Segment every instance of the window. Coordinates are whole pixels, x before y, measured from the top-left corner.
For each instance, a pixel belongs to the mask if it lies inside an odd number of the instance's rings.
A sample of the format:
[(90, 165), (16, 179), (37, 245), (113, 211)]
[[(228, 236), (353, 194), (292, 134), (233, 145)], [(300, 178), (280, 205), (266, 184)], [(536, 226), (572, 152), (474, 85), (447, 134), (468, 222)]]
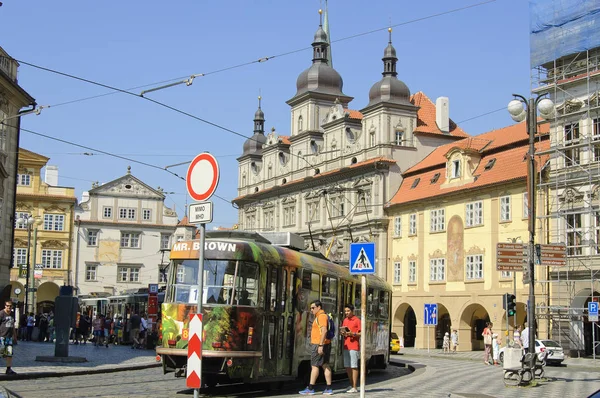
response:
[(486, 171), (492, 169), (496, 161), (496, 158), (491, 158), (484, 167), (485, 172)]
[[(8, 139), (8, 126), (1, 122), (0, 127), (0, 150), (6, 152), (7, 145)], [(5, 120), (3, 119), (7, 116), (4, 112), (0, 111), (0, 120)], [(1, 60), (5, 59), (5, 57), (0, 57), (0, 61)]]
[(293, 204), (285, 204), (283, 207), (283, 225), (286, 226), (294, 226), (296, 223), (296, 208), (295, 203)]
[(15, 248), (14, 251), (14, 259), (13, 261), (15, 265), (23, 265), (27, 264), (27, 255), (28, 249), (26, 248)]
[(452, 162), (451, 177), (452, 178), (456, 178), (460, 177), (460, 169), (461, 163), (460, 165), (460, 160), (455, 160)]
[[(27, 224), (25, 221), (32, 216), (31, 215), (30, 213), (22, 212), (16, 212), (15, 215), (15, 228), (18, 229), (25, 229), (27, 228)], [(23, 222), (17, 222), (18, 219), (23, 219)]]
[(87, 242), (88, 246), (97, 246), (98, 231), (96, 230), (88, 230), (87, 235)]
[(595, 141), (600, 140), (600, 118), (595, 118), (592, 120), (593, 132), (593, 140)]
[(409, 217), (409, 235), (413, 236), (417, 234), (417, 213), (411, 213)]
[(430, 260), (430, 281), (445, 281), (445, 258), (436, 258)]
[(433, 184), (435, 183), (439, 180), (440, 174), (441, 173), (435, 173), (433, 177), (432, 177), (430, 181), (432, 185)]
[(268, 209), (265, 209), (263, 212), (264, 224), (264, 228), (267, 229), (273, 229), (275, 228), (274, 221), (274, 208), (272, 207)]
[(394, 237), (401, 237), (401, 226), (402, 228), (401, 221), (402, 221), (401, 217), (395, 217), (394, 220)]
[(49, 231), (64, 231), (64, 220), (65, 216), (60, 214), (44, 214), (44, 230)]
[(375, 146), (376, 144), (376, 137), (374, 133), (375, 132), (371, 133), (369, 139), (370, 137), (370, 146)]
[(393, 283), (396, 284), (400, 284), (401, 282), (401, 262), (394, 262), (394, 276)]
[(142, 212), (142, 220), (145, 221), (150, 221), (151, 219), (151, 209), (143, 209)]
[(523, 199), (523, 218), (526, 219), (529, 217), (529, 203), (528, 194), (529, 193), (525, 192), (522, 197)]
[(63, 250), (54, 250), (42, 249), (42, 264), (43, 268), (59, 269), (63, 268), (62, 267)]
[(112, 218), (112, 207), (105, 206), (104, 208), (103, 206), (103, 218)]
[(303, 118), (301, 114), (298, 118), (298, 132), (302, 132), (303, 130)]
[(411, 283), (416, 283), (416, 261), (409, 261), (409, 267), (408, 271), (409, 273), (408, 278), (408, 282)]
[(510, 278), (512, 277), (512, 273), (509, 271), (501, 271), (501, 278)]
[(167, 274), (163, 267), (161, 266), (159, 266), (158, 273), (158, 283), (167, 283)]
[(509, 196), (504, 196), (500, 198), (500, 221), (503, 222), (511, 221), (511, 197)]
[(317, 199), (316, 201), (312, 201), (308, 203), (307, 204), (307, 208), (308, 222), (318, 222), (320, 219), (320, 217), (318, 209), (318, 205), (319, 203)]
[(395, 145), (402, 146), (404, 143), (404, 131), (396, 131), (395, 134)]
[(576, 148), (572, 147), (579, 143), (579, 123), (572, 123), (564, 125), (564, 146), (565, 144), (564, 158), (565, 166), (568, 167), (573, 166), (579, 164), (580, 156), (580, 148)]
[(319, 147), (316, 141), (315, 140), (311, 140), (310, 143), (310, 147), (311, 153), (316, 154), (318, 153), (319, 149)]
[(17, 174), (17, 185), (22, 186), (30, 186), (31, 184), (31, 175), (27, 174)]
[(139, 282), (139, 275), (140, 271), (139, 267), (135, 267), (119, 266), (118, 269), (118, 282)]
[(467, 203), (466, 206), (466, 223), (467, 227), (477, 226), (483, 224), (483, 219), (482, 200), (477, 202)]
[(169, 249), (170, 247), (170, 234), (162, 233), (161, 232), (160, 243), (160, 249), (162, 250)]
[(576, 214), (567, 214), (566, 217), (567, 251), (567, 255), (573, 256), (582, 255), (582, 238), (583, 234), (582, 227), (582, 214), (578, 213)]
[(600, 213), (596, 211), (595, 218), (595, 238), (596, 254), (600, 254)]
[(123, 248), (139, 248), (140, 246), (140, 233), (121, 232), (121, 237), (120, 246)]
[(431, 210), (430, 215), (430, 231), (433, 232), (437, 232), (444, 231), (445, 229), (445, 210), (443, 209), (438, 209), (434, 210)]
[(413, 182), (411, 186), (411, 189), (413, 189), (417, 187), (420, 181), (420, 178), (416, 178)]
[(96, 264), (89, 264), (87, 265), (86, 266), (86, 281), (97, 281), (97, 271), (98, 265)]
[(136, 218), (136, 209), (132, 208), (119, 208), (119, 219), (135, 220)]
[(471, 255), (466, 257), (466, 279), (469, 280), (483, 279), (483, 255)]

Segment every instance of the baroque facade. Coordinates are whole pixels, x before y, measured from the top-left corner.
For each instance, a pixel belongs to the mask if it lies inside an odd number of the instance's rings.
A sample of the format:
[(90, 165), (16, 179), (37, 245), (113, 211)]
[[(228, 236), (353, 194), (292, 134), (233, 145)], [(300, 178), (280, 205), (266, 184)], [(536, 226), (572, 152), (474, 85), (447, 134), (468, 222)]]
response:
[(10, 272), (13, 253), (14, 223), (13, 214), (15, 209), (16, 193), (16, 179), (18, 163), (17, 155), (19, 146), (20, 124), (20, 119), (19, 115), (23, 108), (31, 105), (32, 111), (36, 105), (35, 100), (19, 85), (17, 77), (19, 64), (0, 47), (0, 216), (0, 299), (4, 300), (11, 297)]
[[(47, 312), (53, 309), (55, 299), (59, 294), (59, 287), (65, 285), (72, 285), (73, 275), (71, 264), (71, 243), (73, 236), (73, 217), (76, 200), (74, 188), (58, 186), (58, 168), (48, 164), (49, 158), (39, 154), (20, 148), (18, 156), (17, 191), (17, 198), (15, 210), (14, 266), (11, 271), (12, 298), (22, 310), (24, 302), (28, 301), (28, 311), (38, 313)], [(25, 300), (26, 289), (28, 285), (36, 290)], [(31, 227), (23, 220), (34, 219)], [(29, 281), (27, 282), (27, 266), (29, 262)], [(42, 169), (45, 169), (45, 178), (42, 180)]]
[[(487, 321), (494, 323), (494, 332), (507, 331), (507, 321), (503, 307), (503, 294), (516, 292), (517, 316), (509, 319), (511, 333), (515, 325), (523, 325), (526, 317), (525, 310), (528, 288), (522, 281), (522, 273), (497, 269), (496, 243), (528, 242), (527, 156), (529, 147), (525, 122), (439, 147), (421, 162), (403, 173), (404, 179), (399, 189), (386, 207), (386, 214), (390, 216), (389, 239), (389, 253), (392, 270), (392, 330), (402, 337), (405, 345), (419, 348), (436, 347), (441, 348), (444, 333), (457, 329), (459, 337), (459, 351), (483, 349), (482, 333)], [(424, 304), (437, 304), (437, 324), (431, 332), (425, 324)], [(550, 147), (547, 124), (535, 144), (541, 154)], [(548, 155), (537, 156), (538, 172), (542, 177), (546, 171)], [(537, 215), (545, 214), (545, 193), (538, 190)], [(547, 333), (547, 325), (539, 325), (540, 337)], [(537, 233), (541, 234), (543, 226), (538, 224)], [(544, 267), (538, 266), (536, 272), (542, 272)], [(547, 299), (541, 294), (540, 303)]]
[(169, 249), (175, 232), (183, 238), (187, 229), (192, 228), (187, 224), (178, 226), (178, 220), (176, 210), (164, 206), (165, 195), (160, 188), (154, 189), (132, 175), (128, 166), (127, 174), (117, 179), (101, 185), (95, 183), (89, 192), (85, 192), (81, 202), (76, 209), (74, 249), (75, 283), (79, 296), (92, 295), (111, 295), (147, 287), (151, 283), (165, 283), (162, 269), (168, 260), (166, 253)]
[(349, 105), (353, 98), (343, 93), (343, 78), (330, 65), (328, 35), (320, 25), (314, 37), (312, 65), (298, 76), (295, 95), (286, 103), (291, 107), (289, 135), (281, 134), (274, 129), (265, 135), (265, 116), (260, 102), (254, 118), (254, 134), (244, 143), (242, 155), (238, 159), (238, 197), (232, 201), (239, 207), (239, 228), (251, 231), (277, 231), (297, 233), (305, 239), (305, 249), (321, 251), (331, 260), (347, 264), (349, 260), (349, 246), (352, 242), (371, 241), (376, 243), (376, 266), (378, 275), (385, 277), (389, 274), (387, 256), (387, 218), (382, 207), (395, 193), (401, 181), (401, 172), (417, 162), (438, 146), (469, 136), (449, 119), (448, 98), (439, 98), (435, 106), (421, 91), (411, 96), (409, 88), (398, 78), (396, 68), (398, 59), (390, 37), (383, 59), (383, 77), (370, 88), (368, 105), (359, 111), (350, 109)]

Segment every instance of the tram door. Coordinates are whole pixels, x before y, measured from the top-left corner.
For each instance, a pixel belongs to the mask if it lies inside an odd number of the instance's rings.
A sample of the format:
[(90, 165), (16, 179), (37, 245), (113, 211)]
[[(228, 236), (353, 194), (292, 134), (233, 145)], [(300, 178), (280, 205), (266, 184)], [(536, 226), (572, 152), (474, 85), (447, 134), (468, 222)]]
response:
[[(345, 317), (344, 310), (346, 304), (352, 302), (353, 283), (349, 281), (341, 280), (340, 285), (338, 305), (338, 322), (340, 327)], [(338, 344), (336, 350), (338, 360), (336, 361), (335, 366), (335, 370), (340, 370), (344, 368), (343, 359), (343, 338), (340, 333), (336, 333), (336, 337), (338, 340)]]
[(294, 316), (292, 301), (293, 295), (295, 272), (293, 268), (283, 268), (281, 274), (281, 286), (280, 309), (281, 313), (279, 321), (278, 352), (278, 357), (280, 364), (281, 375), (291, 375), (292, 371), (293, 346), (294, 328), (293, 316)]
[(278, 343), (280, 331), (280, 301), (278, 292), (282, 290), (277, 288), (281, 285), (280, 269), (274, 267), (272, 268), (267, 268), (267, 284), (266, 288), (265, 313), (264, 337), (263, 346), (263, 354), (264, 374), (267, 376), (274, 376), (280, 373), (280, 369), (278, 369), (279, 345)]

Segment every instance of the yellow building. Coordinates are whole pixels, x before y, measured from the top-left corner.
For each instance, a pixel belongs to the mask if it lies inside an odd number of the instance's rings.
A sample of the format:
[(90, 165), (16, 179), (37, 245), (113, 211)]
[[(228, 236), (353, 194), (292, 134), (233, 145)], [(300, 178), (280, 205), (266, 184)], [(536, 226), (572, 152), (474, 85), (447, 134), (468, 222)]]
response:
[[(499, 271), (496, 265), (496, 246), (498, 242), (528, 242), (527, 169), (528, 139), (525, 123), (515, 125), (439, 147), (421, 162), (404, 172), (402, 185), (385, 208), (390, 220), (388, 231), (389, 241), (388, 280), (393, 286), (393, 331), (403, 337), (405, 346), (440, 348), (444, 333), (458, 330), (460, 351), (483, 349), (482, 331), (487, 321), (494, 322), (494, 332), (503, 333), (506, 329), (506, 317), (503, 308), (503, 294), (513, 292), (516, 279), (517, 324), (524, 324), (528, 289), (522, 282), (522, 272)], [(424, 326), (424, 304), (438, 304), (437, 327)], [(548, 127), (543, 125), (541, 137), (536, 144), (538, 151), (549, 148)], [(537, 215), (544, 213), (544, 202), (538, 192)], [(545, 159), (538, 158), (538, 171), (543, 170)], [(515, 319), (511, 316), (510, 321), (512, 331)]]
[[(51, 310), (54, 304), (54, 300), (59, 293), (59, 287), (63, 285), (72, 285), (71, 260), (71, 246), (73, 230), (73, 217), (76, 200), (74, 188), (58, 186), (58, 170), (56, 166), (47, 165), (49, 158), (33, 152), (20, 148), (18, 156), (17, 186), (15, 219), (14, 262), (15, 266), (11, 271), (12, 299), (18, 302), (19, 308), (24, 309), (27, 263), (29, 263), (29, 285), (35, 288), (28, 298), (28, 310), (36, 313)], [(34, 219), (30, 226), (23, 220)], [(42, 181), (41, 172), (45, 167), (45, 177)]]

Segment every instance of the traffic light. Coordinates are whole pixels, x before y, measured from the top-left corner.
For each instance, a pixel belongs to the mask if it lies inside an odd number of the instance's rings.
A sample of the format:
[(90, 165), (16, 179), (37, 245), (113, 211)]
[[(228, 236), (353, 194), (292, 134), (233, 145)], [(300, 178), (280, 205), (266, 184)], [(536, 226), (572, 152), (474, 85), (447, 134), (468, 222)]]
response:
[(506, 301), (507, 303), (506, 308), (507, 312), (507, 316), (514, 316), (516, 313), (516, 296), (512, 294), (507, 294), (507, 297)]
[(506, 310), (507, 310), (507, 306), (509, 293), (505, 293), (503, 296), (503, 309)]

